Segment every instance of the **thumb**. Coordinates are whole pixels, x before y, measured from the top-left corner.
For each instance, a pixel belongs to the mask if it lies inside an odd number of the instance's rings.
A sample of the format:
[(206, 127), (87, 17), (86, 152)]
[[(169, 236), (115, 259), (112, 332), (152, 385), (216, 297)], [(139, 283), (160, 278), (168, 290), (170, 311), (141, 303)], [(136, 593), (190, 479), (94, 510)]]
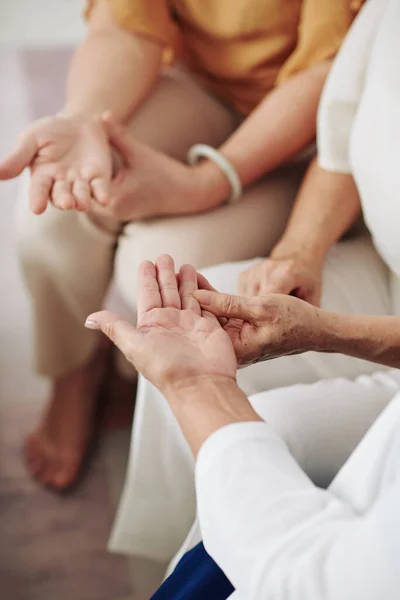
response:
[(85, 327), (89, 329), (102, 331), (121, 351), (130, 362), (134, 363), (137, 351), (139, 350), (142, 340), (142, 334), (132, 325), (114, 313), (107, 311), (101, 311), (90, 315), (85, 322)]
[(30, 165), (39, 149), (35, 137), (32, 133), (26, 133), (21, 137), (17, 146), (11, 154), (2, 161), (0, 161), (0, 180), (7, 180), (19, 176), (23, 170)]
[(194, 292), (194, 296), (197, 300), (203, 309), (208, 311), (218, 317), (237, 318), (248, 321), (253, 322), (255, 321), (256, 317), (253, 306), (252, 306), (250, 301), (243, 297), (224, 294), (209, 290), (198, 290)]
[(129, 165), (132, 161), (133, 153), (133, 145), (131, 140), (125, 127), (118, 122), (110, 113), (104, 113), (102, 116), (102, 120), (110, 142), (121, 155), (125, 162)]
[(208, 290), (217, 292), (217, 290), (212, 286), (208, 280), (203, 274), (199, 273), (197, 273), (197, 281), (199, 289), (204, 290)]

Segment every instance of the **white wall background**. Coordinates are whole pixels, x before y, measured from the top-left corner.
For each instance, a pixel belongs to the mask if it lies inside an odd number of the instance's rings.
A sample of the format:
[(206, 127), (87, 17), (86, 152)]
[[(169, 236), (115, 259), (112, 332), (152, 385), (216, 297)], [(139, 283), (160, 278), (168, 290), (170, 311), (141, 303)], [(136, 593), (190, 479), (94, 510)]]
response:
[(22, 45), (38, 47), (73, 45), (83, 37), (85, 29), (82, 13), (85, 5), (85, 0), (0, 0), (0, 44), (18, 46)]

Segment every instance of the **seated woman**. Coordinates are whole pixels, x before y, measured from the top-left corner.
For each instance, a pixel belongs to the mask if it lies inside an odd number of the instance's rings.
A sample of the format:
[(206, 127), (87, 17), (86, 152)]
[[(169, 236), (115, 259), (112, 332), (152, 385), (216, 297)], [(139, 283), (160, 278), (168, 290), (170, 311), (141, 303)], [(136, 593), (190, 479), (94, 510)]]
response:
[[(89, 316), (86, 324), (89, 329), (101, 329), (124, 353), (140, 372), (160, 390), (174, 415), (196, 460), (196, 487), (200, 522), (206, 547), (222, 570), (218, 576), (212, 561), (195, 563), (200, 547), (189, 554), (152, 600), (223, 600), (236, 588), (233, 598), (247, 600), (348, 600), (361, 597), (366, 600), (397, 600), (400, 581), (399, 561), (400, 523), (398, 516), (400, 497), (400, 318), (345, 315), (321, 310), (297, 298), (275, 294), (247, 299), (197, 289), (197, 273), (189, 264), (180, 269), (178, 285), (172, 258), (163, 255), (153, 264), (145, 261), (139, 270), (138, 325), (136, 329), (113, 313), (101, 312)], [(236, 365), (312, 349), (318, 352), (338, 352), (368, 359), (394, 369), (387, 372), (386, 383), (394, 399), (326, 491), (315, 486), (292, 457), (289, 448), (268, 423), (263, 421), (236, 382)], [(338, 400), (351, 390), (332, 384)], [(305, 386), (302, 397), (314, 396), (315, 389)], [(370, 392), (358, 383), (359, 394)], [(223, 315), (227, 319), (223, 327), (217, 318)], [(179, 589), (173, 584), (177, 577), (182, 585)], [(199, 570), (206, 577), (199, 581)]]
[[(35, 122), (23, 135), (16, 150), (0, 166), (0, 179), (9, 179), (30, 166), (30, 212), (24, 197), (19, 218), (19, 251), (33, 303), (37, 371), (53, 380), (50, 401), (42, 421), (26, 443), (26, 455), (32, 473), (44, 484), (62, 490), (75, 482), (92, 436), (99, 389), (105, 378), (105, 352), (98, 339), (81, 330), (83, 316), (101, 305), (113, 273), (123, 298), (133, 310), (136, 296), (130, 275), (143, 258), (154, 258), (161, 252), (170, 252), (178, 262), (189, 260), (197, 267), (267, 255), (281, 233), (307, 162), (291, 163), (285, 170), (271, 173), (310, 145), (315, 136), (317, 106), (330, 61), (335, 54), (363, 0), (217, 0), (209, 2), (155, 0), (93, 0), (89, 2), (89, 36), (74, 54), (68, 79), (66, 105), (58, 115)], [(111, 122), (107, 132), (115, 147), (113, 159), (106, 129), (99, 116), (110, 110), (116, 119), (128, 125), (133, 138), (122, 140)], [(221, 154), (196, 146), (189, 155), (192, 162), (204, 155), (212, 157), (192, 166), (183, 164), (192, 145), (201, 143), (220, 147)], [(240, 205), (223, 205), (226, 200), (238, 200), (242, 186), (245, 190)]]
[[(400, 314), (400, 264), (397, 229), (400, 217), (395, 201), (399, 187), (393, 162), (399, 153), (400, 135), (396, 135), (398, 89), (395, 62), (399, 41), (396, 28), (400, 18), (400, 7), (396, 1), (370, 0), (363, 9), (337, 58), (325, 90), (319, 113), (319, 165), (313, 164), (299, 196), (286, 232), (268, 261), (253, 263), (241, 283), (247, 292), (273, 292), (293, 293), (317, 304), (322, 281), (322, 307), (344, 313), (379, 315)], [(303, 355), (291, 355), (244, 369), (238, 373), (238, 381), (250, 400), (256, 412), (276, 429), (289, 446), (295, 458), (317, 485), (327, 486), (370, 426), (398, 389), (398, 377), (395, 372), (386, 373), (372, 362), (361, 361), (362, 355), (350, 358), (341, 354), (307, 352)], [(180, 555), (201, 540), (199, 530), (193, 523), (196, 515), (193, 457), (161, 392), (143, 378), (140, 383), (131, 457), (123, 498), (111, 541), (111, 548), (168, 561), (187, 538)], [(237, 293), (237, 279), (245, 267), (239, 263), (207, 269), (206, 275), (215, 287), (229, 293)], [(327, 252), (359, 214), (361, 207), (375, 244), (367, 237), (341, 242)], [(290, 343), (300, 335), (297, 328), (285, 333), (289, 353), (296, 349)], [(355, 345), (369, 325), (367, 320), (359, 331), (351, 329)], [(285, 384), (292, 387), (264, 392)]]

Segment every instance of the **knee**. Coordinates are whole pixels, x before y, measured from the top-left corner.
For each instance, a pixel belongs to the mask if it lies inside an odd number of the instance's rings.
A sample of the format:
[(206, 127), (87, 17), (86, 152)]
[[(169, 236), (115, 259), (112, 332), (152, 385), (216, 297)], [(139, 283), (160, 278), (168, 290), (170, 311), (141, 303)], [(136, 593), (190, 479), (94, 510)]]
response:
[(116, 255), (114, 265), (114, 280), (113, 309), (117, 308), (116, 312), (121, 313), (125, 315), (131, 311), (136, 311), (137, 285), (137, 278), (139, 263), (144, 259), (142, 254), (136, 251), (140, 249), (134, 244), (128, 244), (121, 240)]
[(49, 220), (45, 215), (37, 216), (30, 213), (28, 207), (20, 210), (16, 224), (15, 236), (17, 252), (20, 260), (24, 267), (30, 265), (36, 265), (44, 262), (49, 249), (53, 256), (57, 249), (58, 244), (57, 239), (50, 235), (51, 231), (49, 225)]

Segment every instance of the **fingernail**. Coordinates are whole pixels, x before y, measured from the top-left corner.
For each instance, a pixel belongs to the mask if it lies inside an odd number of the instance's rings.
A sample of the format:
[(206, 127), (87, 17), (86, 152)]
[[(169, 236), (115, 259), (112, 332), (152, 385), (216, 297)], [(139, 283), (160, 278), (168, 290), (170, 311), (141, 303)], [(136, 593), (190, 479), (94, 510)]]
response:
[(100, 328), (99, 324), (95, 321), (90, 319), (87, 319), (85, 323), (85, 327), (92, 330), (99, 330)]
[(210, 305), (211, 303), (211, 293), (205, 290), (198, 290), (194, 292), (195, 299), (196, 298), (201, 305)]

